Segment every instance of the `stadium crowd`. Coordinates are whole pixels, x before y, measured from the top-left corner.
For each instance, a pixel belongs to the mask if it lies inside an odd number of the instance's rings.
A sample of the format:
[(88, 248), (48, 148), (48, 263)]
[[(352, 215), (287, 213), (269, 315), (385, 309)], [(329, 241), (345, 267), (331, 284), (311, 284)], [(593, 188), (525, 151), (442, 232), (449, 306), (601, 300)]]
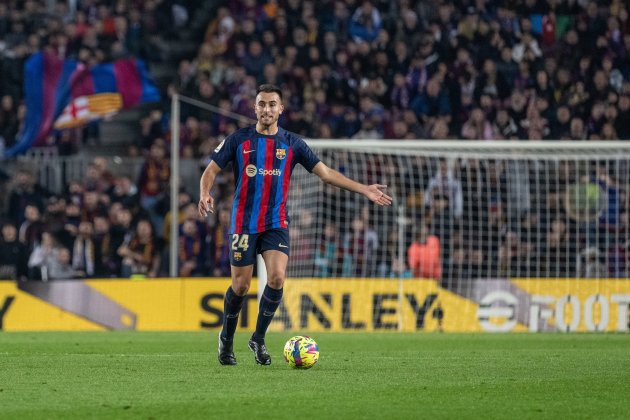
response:
[[(627, 5), (621, 0), (594, 1), (578, 0), (479, 0), (269, 1), (243, 0), (222, 3), (202, 37), (197, 55), (180, 61), (164, 100), (176, 92), (251, 118), (256, 85), (274, 82), (286, 92), (282, 126), (309, 138), (519, 140), (630, 140), (630, 25)], [(303, 275), (420, 275), (437, 278), (513, 275), (538, 267), (534, 275), (555, 276), (586, 270), (576, 262), (590, 259), (589, 270), (612, 276), (628, 276), (628, 195), (618, 190), (615, 218), (598, 219), (587, 228), (599, 232), (581, 241), (566, 234), (577, 230), (558, 198), (569, 185), (547, 185), (535, 207), (516, 215), (504, 211), (508, 167), (471, 161), (450, 163), (427, 160), (417, 163), (417, 190), (423, 192), (414, 235), (405, 239), (405, 255), (399, 255), (396, 235), (371, 226), (369, 214), (355, 219), (349, 232), (339, 232), (339, 220), (328, 220), (321, 238), (298, 248), (295, 261), (306, 268)], [(64, 194), (51, 194), (38, 186), (32, 173), (22, 172), (12, 175), (2, 231), (0, 265), (15, 278), (99, 277), (167, 274), (164, 244), (174, 217), (168, 213), (169, 152), (168, 109), (167, 102), (141, 119), (138, 138), (129, 139), (130, 153), (147, 158), (138, 178), (113, 176), (107, 169), (107, 159), (95, 158), (81, 180), (70, 182)], [(0, 143), (11, 146), (23, 124), (22, 69), (25, 58), (42, 47), (92, 64), (130, 54), (157, 61), (160, 37), (170, 36), (190, 11), (184, 2), (162, 0), (101, 2), (89, 0), (47, 2), (33, 1), (0, 3)], [(194, 214), (195, 191), (180, 192), (180, 275), (229, 275), (226, 232), (233, 189), (229, 171), (218, 181), (216, 217), (200, 221)], [(206, 161), (220, 140), (243, 124), (217, 113), (183, 106), (181, 156)], [(605, 189), (613, 191), (621, 180), (610, 180), (611, 173), (599, 169), (590, 174)], [(489, 230), (481, 234), (465, 221), (482, 219)], [(68, 152), (67, 136), (56, 135), (50, 141)], [(553, 261), (571, 261), (566, 272), (559, 272)], [(495, 191), (480, 201), (477, 191)], [(471, 238), (482, 238), (483, 243), (474, 245)]]

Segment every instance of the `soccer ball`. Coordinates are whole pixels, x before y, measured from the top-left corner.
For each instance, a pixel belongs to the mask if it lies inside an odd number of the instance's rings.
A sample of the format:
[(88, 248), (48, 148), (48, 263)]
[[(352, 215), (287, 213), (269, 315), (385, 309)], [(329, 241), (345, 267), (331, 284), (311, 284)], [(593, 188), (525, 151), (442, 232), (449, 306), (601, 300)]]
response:
[(315, 340), (307, 336), (294, 336), (286, 342), (283, 353), (285, 360), (290, 367), (301, 369), (309, 369), (317, 363), (319, 356), (319, 348)]

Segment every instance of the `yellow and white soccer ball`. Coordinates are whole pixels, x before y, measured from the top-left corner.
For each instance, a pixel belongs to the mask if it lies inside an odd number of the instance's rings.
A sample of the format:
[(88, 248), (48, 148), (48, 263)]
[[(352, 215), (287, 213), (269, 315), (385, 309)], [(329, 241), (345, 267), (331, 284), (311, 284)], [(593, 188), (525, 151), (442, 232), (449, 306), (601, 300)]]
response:
[(283, 353), (285, 360), (290, 367), (301, 369), (308, 369), (315, 365), (319, 358), (319, 348), (315, 340), (307, 336), (294, 336), (286, 342)]

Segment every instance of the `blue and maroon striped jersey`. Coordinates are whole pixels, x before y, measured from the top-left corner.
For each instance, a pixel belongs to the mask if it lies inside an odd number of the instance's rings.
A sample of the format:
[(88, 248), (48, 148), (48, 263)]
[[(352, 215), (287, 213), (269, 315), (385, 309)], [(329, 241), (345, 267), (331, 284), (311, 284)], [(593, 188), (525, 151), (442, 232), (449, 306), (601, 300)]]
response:
[(300, 137), (279, 127), (276, 135), (264, 135), (257, 133), (254, 125), (239, 130), (229, 136), (217, 147), (211, 158), (219, 167), (224, 168), (232, 161), (236, 185), (233, 203), (230, 227), (230, 234), (252, 234), (275, 228), (287, 228), (290, 221), (286, 208), (291, 173), (296, 164), (300, 164), (310, 172), (320, 160)]

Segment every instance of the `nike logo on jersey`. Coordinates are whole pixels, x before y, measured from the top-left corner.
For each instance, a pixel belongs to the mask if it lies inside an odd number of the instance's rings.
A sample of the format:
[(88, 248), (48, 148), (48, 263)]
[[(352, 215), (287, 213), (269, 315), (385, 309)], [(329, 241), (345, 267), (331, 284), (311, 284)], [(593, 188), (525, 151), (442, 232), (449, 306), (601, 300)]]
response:
[(288, 246), (286, 245), (284, 245), (280, 243), (278, 246), (281, 248), (288, 248)]
[(243, 154), (248, 154), (255, 151), (255, 149), (251, 149), (253, 150), (243, 150)]

